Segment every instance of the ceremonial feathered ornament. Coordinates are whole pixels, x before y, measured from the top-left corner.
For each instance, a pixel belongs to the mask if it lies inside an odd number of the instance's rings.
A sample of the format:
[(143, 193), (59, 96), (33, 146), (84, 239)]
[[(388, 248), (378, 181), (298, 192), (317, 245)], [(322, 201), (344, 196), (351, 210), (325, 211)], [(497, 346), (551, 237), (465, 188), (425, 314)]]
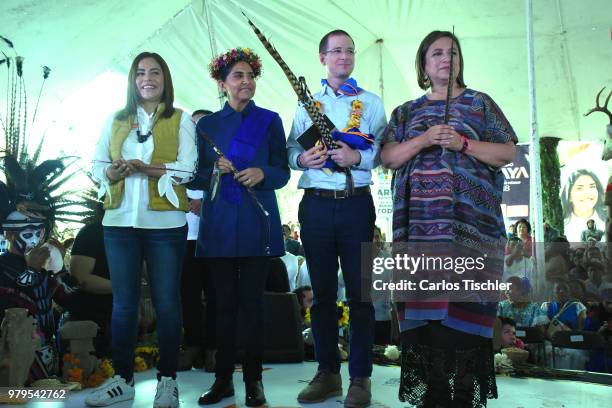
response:
[(297, 77), (291, 70), (275, 48), (252, 21), (243, 13), (249, 24), (266, 49), (279, 65), (286, 76), (297, 95), (300, 102), (319, 131), (326, 146), (333, 149), (337, 147), (331, 135), (331, 130), (327, 125), (323, 115), (317, 108), (316, 102), (306, 84), (304, 77)]
[[(44, 220), (49, 232), (55, 221), (78, 221), (83, 212), (71, 211), (70, 207), (82, 204), (80, 200), (71, 200), (72, 192), (61, 189), (63, 184), (75, 174), (62, 175), (65, 169), (76, 162), (77, 157), (67, 157), (39, 162), (39, 158), (44, 142), (43, 137), (32, 155), (27, 153), (26, 133), (29, 117), (27, 111), (27, 94), (23, 74), (23, 65), (24, 59), (15, 52), (14, 43), (0, 35), (2, 41), (15, 56), (10, 57), (2, 51), (4, 57), (0, 63), (8, 69), (6, 111), (4, 116), (0, 111), (0, 123), (5, 139), (5, 149), (1, 155), (0, 170), (4, 171), (6, 182), (0, 181), (0, 219), (4, 220), (15, 211), (19, 212), (25, 220)], [(45, 66), (41, 68), (43, 79), (39, 93), (37, 103), (30, 123), (33, 124), (45, 81), (50, 76), (50, 69)]]
[[(317, 102), (312, 95), (306, 84), (304, 77), (297, 77), (291, 70), (275, 48), (252, 21), (242, 12), (258, 38), (270, 54), (279, 65), (286, 76), (297, 95), (300, 103), (304, 108), (315, 126), (321, 135), (321, 140), (328, 149), (335, 149), (339, 147), (335, 142), (332, 136), (333, 129), (329, 129), (324, 116), (317, 107)], [(354, 185), (352, 175), (349, 168), (340, 168), (346, 174), (347, 182), (347, 190), (354, 191)]]

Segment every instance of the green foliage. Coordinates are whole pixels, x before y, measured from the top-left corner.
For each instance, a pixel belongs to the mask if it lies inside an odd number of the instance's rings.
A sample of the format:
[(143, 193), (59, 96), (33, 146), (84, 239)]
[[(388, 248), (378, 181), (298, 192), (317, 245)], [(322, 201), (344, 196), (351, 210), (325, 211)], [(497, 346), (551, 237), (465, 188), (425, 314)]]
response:
[(563, 234), (564, 225), (562, 208), (560, 198), (560, 166), (557, 148), (560, 139), (552, 137), (544, 137), (540, 139), (540, 160), (542, 183), (543, 217), (549, 224)]

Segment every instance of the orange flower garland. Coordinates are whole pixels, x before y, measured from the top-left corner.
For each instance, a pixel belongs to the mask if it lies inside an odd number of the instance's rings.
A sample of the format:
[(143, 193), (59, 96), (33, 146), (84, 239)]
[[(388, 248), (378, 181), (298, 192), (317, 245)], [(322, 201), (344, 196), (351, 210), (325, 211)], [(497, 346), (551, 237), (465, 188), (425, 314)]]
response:
[(83, 373), (82, 368), (79, 368), (80, 360), (70, 353), (66, 353), (63, 357), (64, 364), (67, 369), (68, 376), (67, 380), (70, 382), (77, 382), (84, 386)]
[(81, 384), (83, 388), (91, 388), (96, 387), (101, 384), (107, 379), (112, 377), (115, 373), (111, 363), (108, 359), (102, 359), (96, 372), (90, 374), (86, 381), (83, 377), (83, 369), (79, 367), (81, 361), (72, 354), (68, 353), (63, 356), (64, 365), (67, 375), (67, 381), (72, 382), (77, 382)]

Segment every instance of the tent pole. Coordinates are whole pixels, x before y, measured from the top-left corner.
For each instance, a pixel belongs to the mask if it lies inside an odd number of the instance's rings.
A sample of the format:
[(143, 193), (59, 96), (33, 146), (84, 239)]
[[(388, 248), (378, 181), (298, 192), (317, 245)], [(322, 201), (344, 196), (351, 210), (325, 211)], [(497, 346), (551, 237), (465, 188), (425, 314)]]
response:
[[(203, 8), (207, 25), (209, 41), (210, 48), (211, 54), (211, 58), (217, 55), (216, 41), (215, 40), (213, 22), (212, 14), (210, 10), (209, 2), (206, 0), (202, 0), (203, 4)], [(217, 86), (218, 93), (218, 97), (220, 108), (223, 108), (224, 104), (224, 96), (221, 90)]]
[(378, 48), (379, 56), (379, 80), (380, 96), (384, 107), (384, 88), (383, 65), (383, 45), (384, 39), (380, 38), (375, 41), (377, 42), (376, 43)]
[(533, 21), (533, 0), (526, 0), (527, 42), (527, 57), (529, 96), (530, 124), (530, 169), (531, 173), (530, 182), (530, 201), (532, 210), (531, 215), (534, 228), (531, 230), (534, 235), (533, 243), (540, 247), (532, 252), (536, 257), (537, 276), (532, 280), (536, 291), (540, 286), (540, 280), (545, 278), (544, 273), (545, 262), (543, 245), (537, 245), (537, 243), (544, 243), (541, 179), (540, 162), (540, 149), (537, 122), (536, 92), (535, 85), (534, 48)]

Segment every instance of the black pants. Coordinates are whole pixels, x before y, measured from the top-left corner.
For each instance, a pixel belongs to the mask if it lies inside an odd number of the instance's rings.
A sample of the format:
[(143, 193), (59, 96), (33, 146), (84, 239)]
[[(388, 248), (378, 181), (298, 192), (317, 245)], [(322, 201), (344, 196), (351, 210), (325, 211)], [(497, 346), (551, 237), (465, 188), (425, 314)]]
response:
[[(205, 349), (215, 349), (216, 340), (215, 319), (215, 298), (212, 281), (212, 276), (210, 271), (207, 267), (207, 261), (203, 258), (198, 258), (194, 256), (195, 252), (196, 240), (188, 240), (187, 245), (181, 281), (181, 296), (184, 336), (183, 345), (189, 347), (201, 347)], [(202, 292), (203, 290), (206, 301), (205, 316), (205, 335), (202, 331), (203, 313)]]
[(242, 258), (207, 258), (208, 268), (212, 273), (216, 299), (217, 344), (216, 365), (216, 377), (225, 380), (231, 379), (233, 375), (236, 350), (236, 339), (238, 331), (238, 322), (243, 325), (240, 331), (245, 334), (243, 340), (245, 355), (243, 362), (243, 377), (245, 381), (257, 381), (262, 379), (262, 372), (264, 320), (263, 299), (264, 290), (268, 268), (269, 258), (263, 257), (246, 257)]

